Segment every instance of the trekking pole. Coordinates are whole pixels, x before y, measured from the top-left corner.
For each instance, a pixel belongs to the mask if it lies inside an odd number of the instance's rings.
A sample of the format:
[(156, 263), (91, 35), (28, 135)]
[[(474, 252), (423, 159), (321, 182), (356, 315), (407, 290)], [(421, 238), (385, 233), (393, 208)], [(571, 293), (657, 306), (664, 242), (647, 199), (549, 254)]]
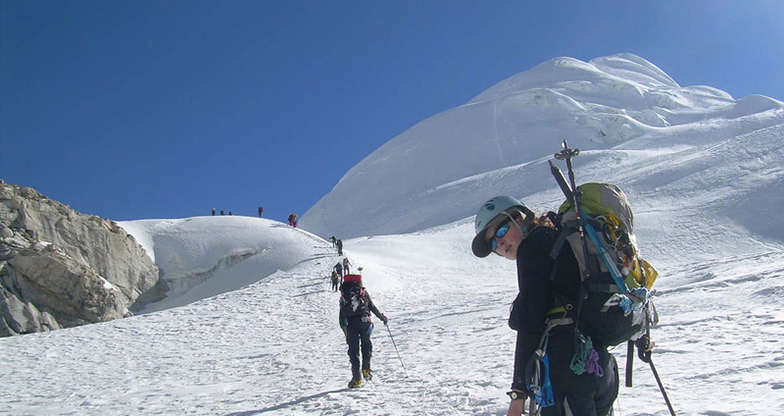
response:
[(555, 179), (559, 186), (562, 192), (568, 201), (573, 201), (573, 195), (572, 190), (570, 186), (567, 182), (564, 176), (562, 171), (551, 161), (553, 160), (548, 160), (549, 166), (550, 164), (551, 173)]
[[(571, 203), (574, 208), (582, 247), (585, 256), (586, 274), (586, 278), (589, 278), (591, 273), (590, 259), (588, 255), (587, 245), (585, 237), (585, 233), (582, 221), (582, 215), (580, 203), (580, 192), (577, 188), (572, 162), (573, 158), (579, 155), (579, 149), (570, 149), (566, 139), (562, 141), (562, 148), (561, 152), (555, 154), (554, 157), (559, 160), (565, 160), (566, 162), (569, 181), (567, 188), (571, 190), (571, 195), (572, 199)], [(563, 188), (563, 185), (556, 175), (556, 179)], [(551, 163), (551, 170), (555, 174), (553, 169)], [(561, 180), (565, 182), (562, 175)], [(568, 198), (569, 195), (565, 192)]]
[(669, 411), (672, 416), (676, 416), (675, 412), (669, 399), (663, 384), (655, 367), (650, 357), (648, 361), (659, 387), (664, 399)]
[(392, 341), (398, 357), (401, 363), (401, 365), (404, 371), (405, 377), (408, 378), (408, 375), (403, 362), (402, 357), (401, 357), (393, 337), (391, 331), (388, 326), (388, 325), (385, 324), (386, 329), (387, 328), (390, 338)]

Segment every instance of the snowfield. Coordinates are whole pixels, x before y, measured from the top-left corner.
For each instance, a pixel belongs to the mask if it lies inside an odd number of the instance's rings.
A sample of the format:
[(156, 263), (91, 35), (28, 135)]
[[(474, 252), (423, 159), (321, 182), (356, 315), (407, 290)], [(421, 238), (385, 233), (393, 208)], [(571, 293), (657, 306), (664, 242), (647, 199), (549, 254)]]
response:
[[(365, 283), (379, 308), (390, 318), (389, 329), (401, 355), (402, 363), (384, 326), (377, 321), (373, 336), (375, 380), (356, 391), (345, 388), (351, 374), (345, 344), (337, 322), (338, 294), (329, 290), (327, 276), (338, 257), (330, 242), (318, 241), (306, 259), (289, 270), (276, 272), (250, 285), (184, 306), (102, 324), (2, 339), (0, 412), (17, 415), (223, 414), (228, 415), (366, 414), (375, 415), (504, 415), (511, 376), (515, 334), (506, 325), (509, 305), (517, 293), (513, 263), (496, 257), (483, 261), (472, 257), (468, 248), (473, 226), (465, 221), (415, 234), (354, 239), (346, 242), (346, 253), (354, 264), (363, 266)], [(779, 299), (784, 292), (784, 253), (777, 250), (707, 262), (658, 263), (661, 273), (655, 300), (663, 322), (652, 332), (658, 345), (653, 359), (679, 415), (775, 415), (784, 410), (784, 309)], [(667, 415), (667, 411), (650, 370), (636, 359), (633, 389), (622, 387), (616, 415)], [(614, 349), (621, 366), (625, 363), (625, 347)], [(292, 241), (301, 238), (299, 230), (287, 229)], [(226, 218), (204, 218), (207, 224)], [(230, 221), (261, 220), (237, 217)]]
[[(662, 321), (651, 331), (657, 346), (652, 357), (678, 415), (726, 416), (768, 416), (784, 414), (784, 180), (784, 103), (759, 95), (736, 100), (720, 90), (704, 86), (682, 87), (653, 65), (634, 55), (618, 55), (587, 62), (559, 58), (497, 84), (465, 105), (427, 120), (387, 143), (345, 175), (344, 179), (303, 217), (302, 230), (264, 219), (234, 216), (121, 222), (161, 268), (171, 288), (168, 299), (149, 305), (142, 315), (101, 324), (0, 339), (0, 413), (12, 415), (484, 415), (506, 415), (516, 334), (507, 326), (508, 309), (517, 292), (514, 263), (495, 256), (479, 260), (470, 253), (474, 212), (486, 199), (499, 194), (513, 194), (538, 213), (557, 208), (563, 199), (546, 165), (565, 137), (583, 152), (574, 162), (578, 182), (599, 181), (618, 183), (627, 193), (635, 213), (635, 230), (643, 254), (660, 272), (653, 297)], [(338, 294), (329, 289), (328, 275), (340, 258), (327, 237), (344, 238), (344, 251), (355, 267), (362, 266), (365, 285), (390, 323), (387, 328), (376, 320), (373, 357), (374, 381), (349, 391), (350, 367), (338, 318)], [(615, 409), (616, 416), (669, 415), (649, 366), (634, 360), (634, 388), (622, 387)], [(625, 345), (613, 349), (623, 374)], [(474, 142), (484, 145), (485, 153), (476, 153)]]

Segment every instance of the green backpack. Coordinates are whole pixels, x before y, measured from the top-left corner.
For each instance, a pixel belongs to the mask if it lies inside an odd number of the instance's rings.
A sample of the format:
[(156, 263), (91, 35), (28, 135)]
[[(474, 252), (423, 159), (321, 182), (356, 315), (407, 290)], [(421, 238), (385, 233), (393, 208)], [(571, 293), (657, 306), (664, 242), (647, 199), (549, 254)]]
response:
[[(640, 257), (633, 231), (633, 214), (625, 193), (616, 185), (604, 183), (587, 183), (576, 187), (580, 193), (582, 216), (580, 222), (570, 200), (565, 201), (552, 219), (557, 229), (561, 231), (551, 254), (551, 258), (556, 258), (564, 242), (568, 241), (579, 266), (584, 289), (582, 305), (576, 305), (578, 326), (591, 337), (594, 343), (611, 346), (639, 337), (649, 324), (646, 320), (656, 321), (655, 313), (648, 313), (652, 307), (648, 294), (658, 276), (657, 271), (646, 261)], [(580, 225), (583, 225), (584, 241), (580, 233)]]

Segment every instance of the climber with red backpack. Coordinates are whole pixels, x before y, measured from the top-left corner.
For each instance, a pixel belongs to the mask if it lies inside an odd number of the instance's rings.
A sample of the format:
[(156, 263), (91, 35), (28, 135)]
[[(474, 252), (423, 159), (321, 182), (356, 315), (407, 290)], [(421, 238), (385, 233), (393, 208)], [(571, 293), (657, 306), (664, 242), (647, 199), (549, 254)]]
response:
[(352, 378), (348, 385), (349, 388), (356, 388), (362, 386), (362, 380), (372, 380), (371, 360), (372, 352), (372, 343), (370, 338), (373, 330), (373, 323), (371, 317), (371, 313), (375, 315), (387, 326), (388, 318), (378, 310), (362, 283), (362, 274), (346, 274), (340, 289), (341, 294), (340, 301), (339, 324), (344, 333), (348, 347), (348, 353), (352, 369)]

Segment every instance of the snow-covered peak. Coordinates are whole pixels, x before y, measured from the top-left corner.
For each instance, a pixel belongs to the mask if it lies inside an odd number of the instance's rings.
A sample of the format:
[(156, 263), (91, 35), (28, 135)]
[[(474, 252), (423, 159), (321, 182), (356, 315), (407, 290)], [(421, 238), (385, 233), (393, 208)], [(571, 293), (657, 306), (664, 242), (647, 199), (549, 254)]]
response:
[(681, 88), (678, 84), (659, 68), (647, 61), (635, 55), (629, 54), (620, 54), (594, 59), (587, 63), (573, 58), (565, 57), (554, 58), (531, 69), (513, 76), (489, 88), (470, 101), (469, 104), (490, 100), (500, 99), (532, 89), (539, 88), (570, 90), (579, 90), (580, 85), (588, 84), (598, 86), (606, 85), (623, 84), (626, 88), (636, 89), (641, 92), (642, 88), (661, 89)]
[[(655, 65), (635, 55), (620, 54), (584, 62), (566, 57), (553, 59), (492, 86), (468, 103), (428, 118), (383, 145), (350, 170), (337, 185), (301, 218), (302, 226), (322, 236), (334, 235), (346, 238), (368, 235), (407, 233), (471, 217), (482, 200), (505, 192), (524, 197), (554, 188), (547, 169), (541, 164), (556, 151), (564, 139), (584, 152), (614, 149), (639, 149), (672, 148), (679, 145), (703, 146), (772, 126), (782, 126), (784, 103), (762, 96), (747, 97), (737, 101), (721, 90), (704, 86), (682, 87)], [(615, 170), (596, 180), (619, 182), (622, 172)]]

